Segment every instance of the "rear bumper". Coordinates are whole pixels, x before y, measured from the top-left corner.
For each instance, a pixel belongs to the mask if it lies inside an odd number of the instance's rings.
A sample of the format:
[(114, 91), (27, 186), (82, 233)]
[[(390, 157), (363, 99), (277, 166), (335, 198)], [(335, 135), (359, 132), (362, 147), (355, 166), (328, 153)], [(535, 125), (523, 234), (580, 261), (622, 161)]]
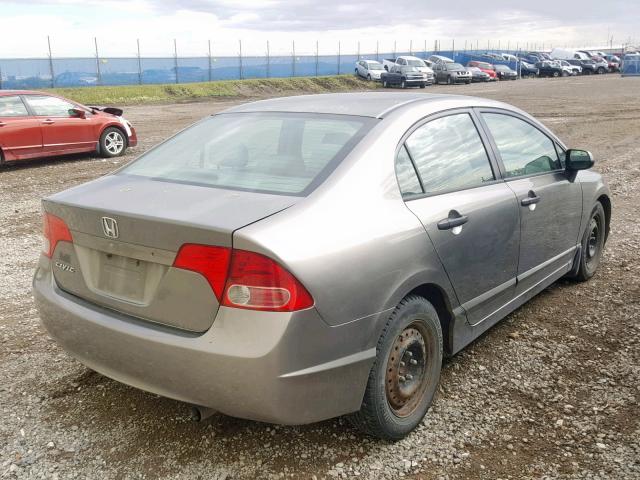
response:
[(75, 358), (90, 368), (125, 384), (164, 396), (196, 405), (209, 407), (231, 416), (281, 424), (302, 424), (314, 422), (356, 411), (360, 406), (375, 353), (374, 319), (369, 317), (337, 327), (329, 327), (313, 309), (290, 313), (255, 312), (221, 307), (212, 328), (202, 335), (194, 335), (142, 321), (91, 304), (59, 290), (53, 279), (48, 259), (42, 259), (33, 280), (34, 295), (42, 322), (53, 339)]
[(138, 140), (136, 131), (134, 127), (130, 127), (131, 131), (131, 135), (130, 133), (128, 140), (128, 145), (129, 147), (133, 147), (137, 146)]

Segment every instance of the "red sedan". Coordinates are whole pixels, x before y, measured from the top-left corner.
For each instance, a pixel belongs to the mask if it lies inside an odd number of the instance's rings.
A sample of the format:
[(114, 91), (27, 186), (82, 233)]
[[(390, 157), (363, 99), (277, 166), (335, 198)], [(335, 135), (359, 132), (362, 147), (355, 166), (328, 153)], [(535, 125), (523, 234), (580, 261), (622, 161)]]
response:
[(490, 78), (490, 81), (494, 81), (498, 80), (497, 75), (493, 67), (493, 65), (487, 62), (479, 61), (470, 61), (467, 63), (467, 67), (477, 67), (482, 71), (488, 74)]
[(96, 152), (104, 157), (115, 157), (123, 154), (126, 148), (135, 146), (137, 142), (136, 132), (129, 122), (122, 117), (122, 110), (114, 108), (88, 107), (48, 93), (2, 90), (0, 94), (0, 162), (87, 152)]

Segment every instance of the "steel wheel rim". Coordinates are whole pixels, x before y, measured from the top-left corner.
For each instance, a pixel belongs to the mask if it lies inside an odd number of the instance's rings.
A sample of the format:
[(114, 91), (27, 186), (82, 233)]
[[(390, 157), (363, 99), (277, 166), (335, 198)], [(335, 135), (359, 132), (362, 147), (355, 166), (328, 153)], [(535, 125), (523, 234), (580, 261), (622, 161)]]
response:
[(589, 235), (587, 243), (587, 250), (586, 254), (587, 258), (587, 263), (591, 264), (598, 255), (600, 248), (600, 226), (598, 221), (595, 217), (591, 219), (589, 226)]
[(124, 138), (120, 133), (116, 132), (109, 132), (105, 138), (105, 147), (108, 152), (112, 154), (118, 154), (123, 150), (124, 146)]
[(385, 390), (387, 402), (394, 415), (401, 418), (409, 417), (419, 406), (429, 383), (429, 362), (433, 357), (433, 353), (427, 343), (428, 334), (426, 328), (420, 322), (414, 322), (405, 328), (396, 338), (389, 354), (385, 376)]

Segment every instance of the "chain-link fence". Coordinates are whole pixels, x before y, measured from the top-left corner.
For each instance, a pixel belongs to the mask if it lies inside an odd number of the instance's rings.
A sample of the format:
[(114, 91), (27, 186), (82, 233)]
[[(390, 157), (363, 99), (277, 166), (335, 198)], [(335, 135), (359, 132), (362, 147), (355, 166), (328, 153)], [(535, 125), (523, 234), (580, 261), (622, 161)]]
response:
[[(528, 44), (515, 50), (505, 49), (481, 49), (476, 45), (459, 50), (452, 49), (447, 51), (440, 50), (436, 40), (434, 50), (421, 49), (417, 51), (411, 47), (406, 51), (394, 51), (367, 53), (356, 53), (341, 53), (339, 45), (335, 55), (319, 54), (317, 43), (315, 53), (296, 56), (295, 51), (288, 55), (271, 55), (268, 50), (263, 56), (237, 54), (233, 56), (179, 56), (176, 47), (172, 57), (144, 57), (139, 54), (133, 57), (104, 57), (99, 54), (96, 41), (96, 57), (74, 58), (59, 58), (50, 53), (47, 58), (28, 58), (0, 59), (0, 89), (33, 89), (55, 87), (75, 87), (105, 85), (121, 85), (183, 83), (255, 78), (302, 77), (353, 73), (355, 64), (360, 59), (382, 60), (402, 55), (413, 55), (423, 58), (436, 54), (446, 56), (462, 63), (475, 59), (507, 64), (516, 69), (516, 63), (488, 57), (487, 54), (516, 53), (530, 49)], [(545, 46), (531, 44), (531, 50)]]

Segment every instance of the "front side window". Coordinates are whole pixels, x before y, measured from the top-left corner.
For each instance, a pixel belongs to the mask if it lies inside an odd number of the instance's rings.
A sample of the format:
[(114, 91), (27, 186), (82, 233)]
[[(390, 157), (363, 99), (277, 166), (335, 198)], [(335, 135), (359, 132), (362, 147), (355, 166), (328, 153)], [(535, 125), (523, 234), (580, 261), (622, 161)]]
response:
[(26, 96), (27, 101), (34, 112), (36, 116), (61, 117), (69, 117), (70, 115), (69, 110), (78, 108), (73, 104), (56, 97), (34, 95)]
[(561, 165), (553, 141), (538, 129), (532, 125), (518, 118), (508, 115), (496, 113), (483, 113), (482, 115), (494, 139), (506, 171), (506, 176), (511, 177), (541, 173), (560, 169)]
[(20, 97), (16, 96), (0, 96), (0, 117), (12, 117), (29, 116), (28, 112), (25, 106)]
[(423, 184), (425, 193), (434, 193), (456, 189), (460, 189), (478, 186), (495, 179), (490, 165), (488, 156), (478, 132), (469, 114), (464, 113), (445, 116), (428, 122), (414, 131), (406, 141), (406, 146), (415, 164)]
[(304, 195), (327, 176), (366, 133), (375, 120), (362, 117), (338, 115), (273, 113), (230, 113), (212, 116), (188, 129), (150, 151), (123, 169), (120, 173), (149, 177), (161, 180), (182, 182), (214, 187), (280, 194)]

